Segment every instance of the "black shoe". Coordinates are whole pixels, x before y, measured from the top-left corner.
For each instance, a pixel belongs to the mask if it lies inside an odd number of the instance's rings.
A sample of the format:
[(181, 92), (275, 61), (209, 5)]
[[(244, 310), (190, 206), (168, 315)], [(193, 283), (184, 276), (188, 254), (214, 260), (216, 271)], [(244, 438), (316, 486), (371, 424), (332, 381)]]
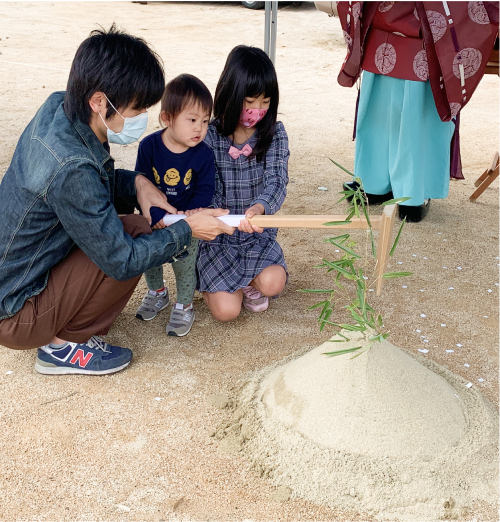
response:
[(398, 208), (399, 212), (399, 217), (402, 221), (406, 217), (406, 222), (414, 222), (416, 223), (421, 221), (425, 218), (428, 213), (430, 205), (430, 199), (425, 200), (423, 205), (417, 206), (401, 205), (400, 204)]
[[(392, 191), (386, 194), (379, 195), (367, 193), (365, 191), (365, 195), (367, 199), (369, 204), (372, 205), (379, 204), (389, 200), (393, 199), (393, 195)], [(355, 181), (350, 182), (343, 182), (343, 190), (357, 190), (360, 185)], [(352, 196), (347, 198), (349, 202), (352, 200)]]

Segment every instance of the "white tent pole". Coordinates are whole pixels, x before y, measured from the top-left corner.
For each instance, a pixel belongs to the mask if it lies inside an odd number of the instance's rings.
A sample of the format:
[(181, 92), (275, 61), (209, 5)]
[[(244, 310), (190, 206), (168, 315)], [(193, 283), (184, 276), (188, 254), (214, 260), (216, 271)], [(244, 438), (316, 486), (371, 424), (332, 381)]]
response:
[(265, 1), (265, 26), (264, 30), (265, 34), (264, 35), (264, 49), (265, 53), (269, 56), (270, 33), (271, 15), (271, 2), (269, 1)]
[(275, 66), (276, 56), (277, 32), (277, 21), (278, 5), (278, 1), (273, 1), (275, 2), (271, 2), (272, 7), (271, 26), (271, 32), (270, 53), (271, 51), (270, 57), (271, 61)]
[(276, 54), (277, 20), (277, 13), (278, 1), (265, 1), (265, 25), (264, 46), (264, 50), (271, 60), (273, 64), (275, 64)]

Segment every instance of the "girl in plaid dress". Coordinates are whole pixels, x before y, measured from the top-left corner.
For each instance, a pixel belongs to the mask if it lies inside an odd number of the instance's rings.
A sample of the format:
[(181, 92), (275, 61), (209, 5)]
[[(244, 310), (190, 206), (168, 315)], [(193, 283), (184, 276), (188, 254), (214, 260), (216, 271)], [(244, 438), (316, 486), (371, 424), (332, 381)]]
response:
[[(229, 55), (215, 92), (214, 119), (210, 125), (205, 141), (214, 152), (216, 167), (215, 194), (211, 205), (215, 207), (229, 209), (231, 214), (245, 214), (248, 219), (256, 215), (277, 213), (285, 199), (288, 180), (287, 167), (289, 154), (287, 134), (282, 123), (276, 121), (279, 95), (276, 73), (272, 62), (261, 49), (238, 45)], [(282, 250), (276, 240), (277, 229), (263, 229), (252, 224), (246, 219), (241, 221), (237, 231), (231, 236), (223, 234), (212, 241), (201, 241), (197, 263), (199, 278), (198, 286), (214, 318), (223, 321), (230, 321), (239, 315), (242, 306), (255, 313), (268, 309), (269, 297), (280, 295), (287, 280), (286, 264)]]

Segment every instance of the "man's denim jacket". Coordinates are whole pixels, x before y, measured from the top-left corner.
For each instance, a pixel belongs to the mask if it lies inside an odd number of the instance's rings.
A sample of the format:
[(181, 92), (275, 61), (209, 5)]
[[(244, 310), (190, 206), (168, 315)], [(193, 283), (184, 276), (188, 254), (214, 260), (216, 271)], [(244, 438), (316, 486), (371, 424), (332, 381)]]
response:
[(0, 185), (0, 320), (15, 315), (29, 298), (38, 294), (46, 287), (50, 269), (65, 257), (76, 244), (107, 275), (117, 280), (126, 280), (141, 274), (148, 268), (161, 265), (189, 246), (191, 241), (191, 229), (184, 219), (169, 227), (135, 239), (125, 233), (114, 204), (118, 201), (137, 206), (135, 186), (136, 172), (114, 169), (114, 161), (89, 126), (80, 121), (70, 122), (63, 109), (64, 92), (56, 92), (51, 95), (22, 134), (9, 167)]

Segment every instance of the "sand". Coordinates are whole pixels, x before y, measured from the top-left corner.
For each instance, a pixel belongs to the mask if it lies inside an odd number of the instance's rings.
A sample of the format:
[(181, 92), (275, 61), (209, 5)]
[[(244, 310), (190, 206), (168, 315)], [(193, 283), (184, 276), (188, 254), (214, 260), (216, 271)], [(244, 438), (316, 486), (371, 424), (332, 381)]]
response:
[[(233, 397), (233, 389), (252, 374), (301, 350), (310, 350), (330, 338), (331, 331), (319, 332), (315, 312), (306, 310), (316, 298), (296, 291), (330, 284), (326, 274), (311, 268), (324, 257), (333, 260), (338, 255), (323, 242), (324, 231), (281, 230), (279, 234), (291, 277), (285, 293), (263, 314), (244, 313), (232, 324), (217, 324), (199, 298), (195, 303), (197, 319), (188, 337), (176, 339), (164, 334), (170, 310), (147, 324), (133, 318), (146, 288), (143, 280), (108, 335), (108, 340), (134, 349), (133, 363), (123, 372), (109, 377), (43, 377), (34, 372), (35, 351), (16, 352), (0, 347), (0, 520), (69, 520), (144, 521), (175, 520), (336, 521), (373, 519), (366, 513), (321, 505), (293, 496), (287, 501), (276, 501), (276, 485), (251, 471), (246, 456), (221, 454), (211, 434), (228, 414), (206, 402), (209, 396)], [(461, 115), (461, 139), (465, 181), (451, 183), (448, 199), (433, 203), (425, 222), (407, 225), (389, 269), (413, 271), (411, 279), (387, 281), (380, 297), (373, 296), (372, 305), (382, 313), (393, 344), (413, 353), (426, 347), (427, 357), (469, 381), (498, 407), (498, 206), (498, 180), (472, 205), (468, 201), (476, 180), (490, 162), (499, 141), (499, 78), (486, 76)], [(107, 28), (113, 22), (150, 42), (164, 60), (168, 80), (185, 71), (201, 78), (213, 93), (229, 51), (240, 43), (263, 46), (264, 13), (244, 9), (238, 2), (157, 2), (144, 5), (128, 2), (74, 2), (0, 2), (0, 104), (3, 113), (0, 128), (0, 179), (8, 167), (19, 136), (50, 93), (65, 88), (69, 67), (79, 43), (99, 24)], [(281, 96), (279, 115), (288, 132), (291, 150), (288, 195), (281, 212), (288, 214), (344, 213), (346, 207), (332, 208), (345, 176), (326, 159), (328, 155), (352, 169), (354, 154), (352, 136), (356, 90), (340, 87), (335, 80), (345, 56), (345, 44), (339, 22), (316, 10), (311, 2), (278, 7), (277, 69)], [(461, 520), (498, 520), (498, 509), (478, 501)], [(138, 145), (111, 147), (118, 167), (132, 168)], [(157, 130), (158, 106), (152, 109), (147, 133)], [(171, 269), (164, 271), (173, 298), (176, 293)], [(63, 69), (44, 69), (15, 65), (4, 61)], [(334, 317), (343, 323), (347, 318), (339, 309)]]
[[(304, 354), (254, 373), (234, 401), (219, 402), (218, 406), (232, 410), (231, 420), (223, 424), (213, 435), (220, 440), (219, 452), (233, 454), (243, 453), (251, 462), (253, 469), (289, 494), (345, 510), (359, 510), (378, 520), (431, 520), (467, 517), (473, 505), (479, 501), (495, 506), (498, 499), (498, 416), (490, 403), (477, 390), (466, 388), (468, 382), (435, 363), (406, 352), (386, 341), (376, 344), (367, 352), (353, 358), (351, 354), (328, 358), (323, 354), (333, 348), (329, 341)], [(340, 345), (345, 348), (368, 344), (361, 333), (354, 333), (350, 342)]]

